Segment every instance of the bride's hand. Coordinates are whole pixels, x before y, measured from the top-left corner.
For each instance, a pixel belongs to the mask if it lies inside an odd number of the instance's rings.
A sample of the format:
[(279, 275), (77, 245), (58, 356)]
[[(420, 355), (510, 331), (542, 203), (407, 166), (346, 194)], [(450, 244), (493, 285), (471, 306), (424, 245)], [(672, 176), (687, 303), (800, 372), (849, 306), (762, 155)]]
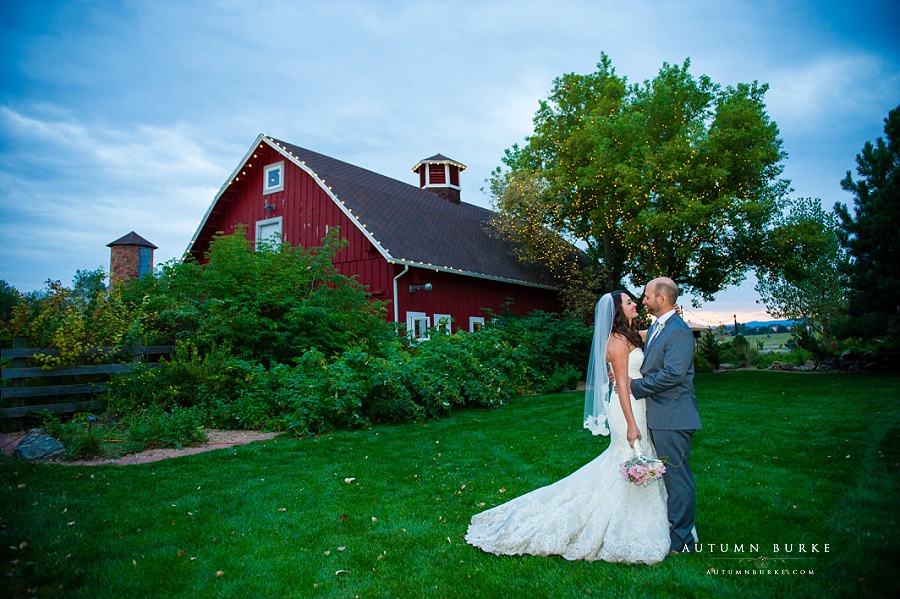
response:
[(635, 440), (641, 440), (642, 438), (640, 431), (636, 425), (629, 425), (627, 429), (627, 439), (629, 446), (633, 448)]

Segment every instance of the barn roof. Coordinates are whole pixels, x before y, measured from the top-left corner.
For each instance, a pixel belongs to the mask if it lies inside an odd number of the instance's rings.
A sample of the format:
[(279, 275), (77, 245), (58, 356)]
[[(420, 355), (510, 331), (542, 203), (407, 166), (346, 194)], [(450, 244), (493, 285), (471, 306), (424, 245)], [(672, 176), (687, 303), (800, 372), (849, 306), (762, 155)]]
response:
[[(255, 149), (259, 143), (268, 143), (290, 161), (310, 173), (369, 239), (388, 262), (540, 287), (557, 288), (548, 270), (521, 263), (512, 253), (512, 246), (491, 233), (491, 222), (496, 212), (470, 204), (451, 202), (418, 187), (289, 143), (261, 135), (251, 150)], [(202, 221), (197, 233), (204, 227)]]

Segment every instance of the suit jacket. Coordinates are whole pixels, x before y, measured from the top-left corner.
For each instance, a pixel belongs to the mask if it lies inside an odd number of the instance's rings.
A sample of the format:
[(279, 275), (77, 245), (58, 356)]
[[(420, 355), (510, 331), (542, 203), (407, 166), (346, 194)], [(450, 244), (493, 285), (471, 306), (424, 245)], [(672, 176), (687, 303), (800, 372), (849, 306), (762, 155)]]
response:
[(693, 356), (695, 344), (692, 331), (677, 313), (668, 318), (663, 328), (645, 348), (641, 371), (643, 378), (631, 380), (631, 391), (635, 398), (645, 398), (647, 402), (647, 423), (649, 429), (672, 430), (696, 430), (701, 428), (693, 382), (694, 375)]

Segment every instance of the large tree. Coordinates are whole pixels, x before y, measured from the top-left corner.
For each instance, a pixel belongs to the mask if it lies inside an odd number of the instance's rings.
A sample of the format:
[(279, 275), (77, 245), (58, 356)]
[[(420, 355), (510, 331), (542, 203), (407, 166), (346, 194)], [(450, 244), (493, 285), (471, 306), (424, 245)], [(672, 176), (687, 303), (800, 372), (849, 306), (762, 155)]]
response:
[(776, 217), (779, 235), (770, 242), (782, 250), (783, 258), (759, 273), (757, 289), (769, 314), (774, 317), (801, 321), (806, 329), (815, 331), (828, 346), (833, 337), (835, 326), (843, 321), (846, 313), (846, 276), (843, 271), (848, 259), (839, 242), (836, 218), (833, 214), (824, 210), (819, 199), (807, 198), (795, 201), (788, 213)]
[(874, 144), (866, 142), (861, 153), (856, 156), (858, 180), (854, 180), (849, 170), (841, 182), (842, 188), (854, 195), (853, 212), (844, 203), (837, 203), (834, 208), (840, 222), (840, 238), (851, 259), (846, 271), (849, 277), (849, 314), (851, 318), (847, 334), (869, 338), (889, 335), (895, 339), (900, 332), (900, 186), (900, 110), (900, 105), (889, 112), (884, 129), (887, 140), (879, 137)]
[(778, 262), (768, 249), (774, 217), (785, 207), (789, 182), (780, 178), (784, 154), (777, 126), (768, 118), (763, 100), (767, 86), (756, 83), (722, 87), (705, 76), (695, 78), (689, 73), (690, 60), (680, 66), (664, 64), (655, 78), (633, 86), (616, 74), (607, 55), (603, 55), (596, 72), (585, 75), (567, 74), (555, 80), (550, 98), (541, 102), (528, 143), (507, 150), (502, 166), (492, 173), (490, 190), (499, 215), (495, 222), (502, 233), (517, 242), (522, 258), (550, 263), (561, 276), (574, 277), (578, 269), (569, 244), (583, 248), (587, 264), (609, 289), (620, 286), (628, 278), (637, 285), (655, 276), (670, 276), (686, 290), (708, 299), (728, 285), (741, 281), (748, 270)]

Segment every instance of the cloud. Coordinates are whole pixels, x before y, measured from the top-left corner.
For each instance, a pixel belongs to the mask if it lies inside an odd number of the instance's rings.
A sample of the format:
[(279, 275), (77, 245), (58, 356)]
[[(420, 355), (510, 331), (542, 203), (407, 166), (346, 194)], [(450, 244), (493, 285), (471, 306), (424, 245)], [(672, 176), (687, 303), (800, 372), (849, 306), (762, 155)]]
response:
[(0, 250), (0, 262), (4, 264), (2, 276), (13, 281), (20, 290), (37, 289), (49, 278), (70, 281), (75, 270), (108, 267), (108, 243), (133, 230), (159, 246), (156, 262), (181, 256), (196, 225), (219, 187), (217, 181), (227, 176), (222, 159), (196, 140), (201, 136), (184, 124), (162, 127), (139, 126), (133, 130), (100, 127), (82, 123), (56, 106), (40, 105), (27, 112), (6, 107), (0, 108), (0, 131), (7, 142), (0, 154), (0, 181), (5, 191), (0, 197), (0, 234), (5, 240)]

